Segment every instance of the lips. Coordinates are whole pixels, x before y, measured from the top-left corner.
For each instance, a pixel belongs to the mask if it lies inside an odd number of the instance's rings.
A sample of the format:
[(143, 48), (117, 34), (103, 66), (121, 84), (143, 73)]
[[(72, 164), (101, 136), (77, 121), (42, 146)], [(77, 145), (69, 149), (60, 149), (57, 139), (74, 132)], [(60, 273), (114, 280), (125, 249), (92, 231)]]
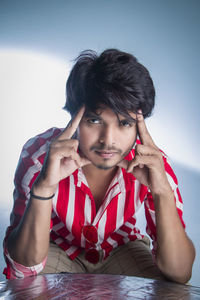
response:
[(106, 151), (95, 151), (96, 154), (101, 157), (104, 158), (108, 159), (114, 157), (117, 153), (118, 152)]

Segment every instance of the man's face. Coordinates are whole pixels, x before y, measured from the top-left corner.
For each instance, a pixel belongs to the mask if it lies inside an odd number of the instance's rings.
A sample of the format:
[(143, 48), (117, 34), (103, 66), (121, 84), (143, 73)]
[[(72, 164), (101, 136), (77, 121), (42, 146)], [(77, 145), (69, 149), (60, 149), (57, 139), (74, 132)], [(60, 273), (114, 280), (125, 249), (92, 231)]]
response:
[(130, 151), (135, 143), (137, 135), (137, 130), (136, 121), (136, 114), (130, 112), (130, 116), (134, 119), (132, 120), (127, 120), (124, 116), (120, 115), (116, 115), (110, 108), (105, 108), (92, 112), (86, 111), (80, 123), (78, 130), (79, 147), (82, 154), (86, 157), (97, 167), (101, 169), (109, 169), (115, 167)]

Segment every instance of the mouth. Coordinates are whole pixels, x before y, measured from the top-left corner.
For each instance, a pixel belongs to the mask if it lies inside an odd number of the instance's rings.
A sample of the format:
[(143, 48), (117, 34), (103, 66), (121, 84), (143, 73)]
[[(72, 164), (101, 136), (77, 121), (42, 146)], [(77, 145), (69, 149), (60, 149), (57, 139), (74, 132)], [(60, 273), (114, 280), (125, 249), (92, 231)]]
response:
[(101, 157), (105, 159), (108, 159), (113, 157), (119, 152), (109, 151), (95, 151), (96, 154)]

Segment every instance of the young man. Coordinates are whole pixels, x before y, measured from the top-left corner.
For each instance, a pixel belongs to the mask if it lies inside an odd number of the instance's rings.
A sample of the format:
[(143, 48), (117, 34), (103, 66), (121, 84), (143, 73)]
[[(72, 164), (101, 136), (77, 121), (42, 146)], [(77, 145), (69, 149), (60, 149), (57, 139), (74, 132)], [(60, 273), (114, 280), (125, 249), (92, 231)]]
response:
[[(5, 272), (8, 278), (16, 278), (44, 273), (68, 272), (124, 274), (154, 278), (165, 278), (182, 283), (187, 282), (191, 276), (192, 267), (195, 255), (195, 251), (192, 243), (185, 233), (182, 217), (182, 201), (177, 185), (177, 180), (165, 154), (157, 148), (145, 125), (144, 118), (150, 116), (154, 105), (155, 93), (153, 83), (147, 70), (130, 54), (113, 49), (105, 50), (99, 57), (94, 51), (85, 51), (78, 57), (67, 81), (67, 98), (65, 107), (73, 118), (64, 130), (54, 128), (28, 141), (23, 149), (15, 177), (14, 206), (11, 216), (11, 224), (7, 231), (4, 246), (7, 265)], [(148, 238), (142, 235), (135, 225), (137, 212), (144, 201), (148, 232), (153, 241), (152, 255), (148, 245)]]

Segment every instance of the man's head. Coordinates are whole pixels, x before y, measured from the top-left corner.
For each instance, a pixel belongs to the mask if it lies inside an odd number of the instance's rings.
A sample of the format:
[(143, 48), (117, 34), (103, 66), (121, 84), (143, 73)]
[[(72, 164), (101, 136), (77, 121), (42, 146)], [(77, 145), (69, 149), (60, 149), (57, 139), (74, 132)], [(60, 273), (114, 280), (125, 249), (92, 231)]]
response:
[(84, 104), (87, 110), (95, 111), (103, 106), (109, 107), (114, 113), (123, 115), (127, 117), (130, 112), (137, 113), (138, 109), (141, 109), (145, 118), (150, 115), (154, 106), (155, 91), (152, 80), (147, 69), (137, 61), (137, 60), (133, 55), (114, 49), (106, 50), (98, 56), (96, 52), (90, 50), (82, 52), (78, 57), (68, 79), (66, 89), (66, 103), (64, 108), (73, 116)]
[(150, 115), (154, 106), (155, 90), (149, 73), (145, 67), (138, 63), (135, 57), (130, 54), (119, 51), (115, 49), (111, 49), (104, 51), (99, 57), (94, 51), (84, 51), (77, 59), (68, 79), (66, 94), (67, 98), (65, 108), (73, 117), (83, 105), (86, 109), (78, 128), (77, 137), (79, 140), (79, 148), (82, 154), (88, 158), (95, 166), (101, 169), (109, 169), (116, 166), (129, 152), (135, 143), (137, 135), (137, 127), (136, 116), (139, 109), (141, 109), (145, 118)]
[(116, 166), (120, 162), (124, 159), (131, 150), (136, 140), (137, 134), (136, 115), (130, 111), (129, 119), (120, 114), (116, 115), (110, 108), (104, 107), (94, 112), (88, 111), (86, 110), (84, 114), (78, 127), (77, 133), (77, 137), (79, 141), (79, 146), (80, 154), (88, 159), (95, 166), (100, 169), (108, 170)]

